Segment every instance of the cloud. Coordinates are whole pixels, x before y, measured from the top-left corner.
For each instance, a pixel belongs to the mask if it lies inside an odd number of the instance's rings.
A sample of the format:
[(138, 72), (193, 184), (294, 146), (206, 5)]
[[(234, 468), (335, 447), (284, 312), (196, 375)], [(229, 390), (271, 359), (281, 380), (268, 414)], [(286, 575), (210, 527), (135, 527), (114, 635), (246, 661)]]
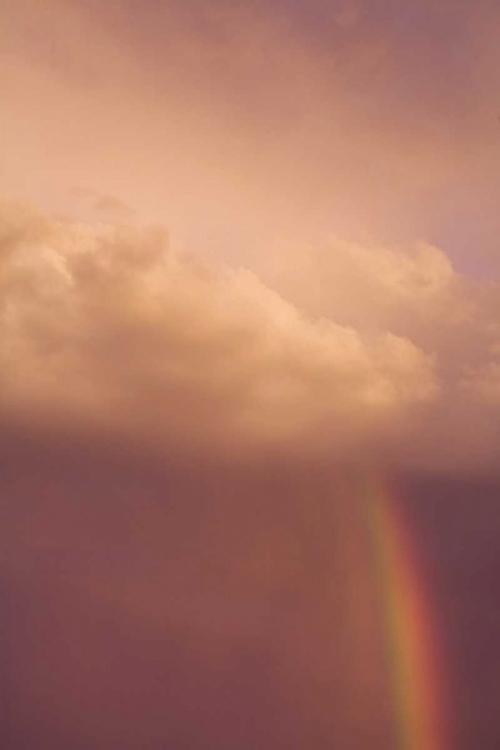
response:
[(76, 186), (67, 191), (68, 197), (75, 199), (84, 203), (89, 204), (94, 211), (104, 214), (108, 213), (110, 216), (114, 216), (116, 220), (122, 217), (130, 218), (134, 213), (133, 209), (118, 197), (108, 194), (102, 194), (88, 187), (80, 186)]
[(411, 341), (418, 349), (434, 359), (439, 395), (423, 406), (420, 425), (404, 448), (405, 457), (424, 466), (484, 467), (486, 463), (493, 466), (498, 457), (497, 438), (498, 407), (497, 390), (498, 344), (500, 337), (500, 289), (497, 281), (477, 281), (457, 272), (444, 252), (426, 243), (420, 243), (407, 247), (386, 247), (367, 242), (363, 245), (334, 238), (320, 246), (285, 250), (272, 261), (264, 272), (266, 280), (309, 315), (329, 317), (339, 322), (376, 335), (384, 331)]
[(118, 217), (120, 216), (125, 217), (129, 217), (133, 212), (126, 204), (116, 197), (108, 195), (103, 195), (95, 201), (94, 207), (97, 211)]
[[(342, 315), (348, 318), (376, 316), (378, 326), (393, 318), (394, 309), (417, 312), (426, 317), (434, 318), (455, 300), (461, 278), (456, 274), (448, 257), (438, 249), (426, 243), (420, 243), (406, 251), (402, 248), (389, 248), (368, 243), (363, 245), (334, 238), (317, 248), (299, 248), (297, 252), (287, 250), (275, 260), (271, 269), (274, 283), (280, 284), (298, 303), (318, 314)], [(468, 313), (469, 306), (455, 311), (455, 318), (461, 318)], [(352, 296), (353, 284), (358, 293)]]
[(384, 460), (439, 466), (491, 463), (497, 455), (495, 428), (500, 403), (498, 367), (499, 315), (496, 284), (472, 284), (455, 272), (444, 253), (423, 243), (408, 251), (335, 242), (328, 252), (288, 256), (289, 270), (277, 263), (271, 287), (247, 268), (211, 268), (170, 248), (166, 231), (160, 227), (98, 226), (58, 222), (26, 206), (4, 202), (1, 211), (1, 406), (6, 414), (56, 421), (124, 434), (151, 445), (241, 455), (273, 449), (351, 459), (377, 455)]
[(169, 250), (165, 232), (159, 228), (106, 227), (98, 229), (55, 222), (22, 205), (2, 205), (2, 391), (4, 408), (54, 410), (55, 414), (138, 431), (164, 439), (219, 442), (226, 448), (232, 444), (284, 444), (324, 433), (335, 446), (374, 433), (380, 437), (415, 405), (433, 399), (437, 389), (432, 359), (407, 339), (387, 332), (369, 336), (329, 319), (311, 320), (245, 268), (218, 273)]

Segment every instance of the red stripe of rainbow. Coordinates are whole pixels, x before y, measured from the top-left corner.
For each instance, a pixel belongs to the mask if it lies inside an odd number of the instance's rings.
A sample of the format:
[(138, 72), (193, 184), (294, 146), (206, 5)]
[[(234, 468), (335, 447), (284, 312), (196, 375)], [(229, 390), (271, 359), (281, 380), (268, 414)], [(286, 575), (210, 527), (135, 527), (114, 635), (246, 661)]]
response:
[(371, 542), (374, 553), (377, 577), (381, 591), (386, 634), (387, 658), (395, 701), (397, 745), (401, 750), (445, 750), (448, 746), (445, 730), (444, 692), (442, 683), (443, 673), (437, 657), (437, 640), (430, 603), (416, 562), (417, 557), (390, 483), (376, 479), (372, 476), (363, 493), (363, 502), (369, 526)]

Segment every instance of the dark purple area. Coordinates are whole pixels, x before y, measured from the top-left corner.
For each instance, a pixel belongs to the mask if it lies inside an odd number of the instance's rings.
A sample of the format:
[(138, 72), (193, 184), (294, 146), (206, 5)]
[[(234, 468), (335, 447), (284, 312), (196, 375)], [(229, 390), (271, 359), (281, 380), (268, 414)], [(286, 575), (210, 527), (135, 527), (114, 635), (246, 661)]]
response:
[(496, 750), (500, 742), (500, 721), (498, 709), (498, 678), (500, 671), (500, 648), (498, 636), (500, 628), (500, 481), (496, 479), (456, 479), (431, 477), (414, 479), (406, 484), (404, 509), (414, 533), (419, 555), (435, 615), (435, 621), (442, 648), (443, 663), (448, 672), (447, 679), (452, 711), (452, 750)]

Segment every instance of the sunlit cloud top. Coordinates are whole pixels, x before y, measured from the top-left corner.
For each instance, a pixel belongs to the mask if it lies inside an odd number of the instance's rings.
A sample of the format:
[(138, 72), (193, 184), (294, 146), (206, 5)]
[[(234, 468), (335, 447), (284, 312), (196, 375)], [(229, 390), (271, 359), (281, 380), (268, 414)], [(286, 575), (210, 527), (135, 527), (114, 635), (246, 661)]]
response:
[[(343, 245), (333, 255), (340, 263), (319, 276), (301, 274), (302, 304), (293, 304), (245, 268), (214, 269), (170, 250), (164, 229), (103, 225), (100, 229), (54, 221), (26, 206), (6, 203), (1, 212), (1, 316), (2, 408), (6, 416), (121, 433), (162, 450), (175, 445), (197, 450), (242, 454), (271, 449), (318, 453), (342, 461), (379, 454), (386, 461), (416, 460), (431, 464), (491, 462), (497, 451), (491, 432), (500, 406), (499, 373), (500, 314), (496, 287), (469, 284), (456, 273), (440, 250), (423, 246), (411, 254)], [(309, 292), (321, 288), (320, 276), (327, 279), (329, 294), (315, 314), (307, 312)], [(476, 430), (456, 432), (457, 420), (465, 417)]]

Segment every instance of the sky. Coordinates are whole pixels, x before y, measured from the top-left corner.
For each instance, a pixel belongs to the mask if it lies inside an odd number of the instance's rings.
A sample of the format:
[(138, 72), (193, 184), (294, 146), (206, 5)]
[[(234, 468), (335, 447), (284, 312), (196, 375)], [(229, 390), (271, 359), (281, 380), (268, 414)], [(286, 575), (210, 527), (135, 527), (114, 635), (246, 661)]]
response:
[(0, 488), (5, 501), (0, 562), (0, 595), (7, 604), (6, 676), (1, 679), (10, 748), (216, 747), (397, 749), (384, 619), (362, 500), (364, 485), (391, 487), (369, 501), (383, 506), (388, 493), (402, 512), (413, 547), (440, 653), (440, 690), (450, 706), (447, 739), (434, 740), (435, 750), (497, 747), (500, 728), (492, 700), (498, 598), (494, 593), (500, 446), (500, 107), (500, 9), (495, 1), (295, 0), (245, 2), (156, 0), (0, 0)]

